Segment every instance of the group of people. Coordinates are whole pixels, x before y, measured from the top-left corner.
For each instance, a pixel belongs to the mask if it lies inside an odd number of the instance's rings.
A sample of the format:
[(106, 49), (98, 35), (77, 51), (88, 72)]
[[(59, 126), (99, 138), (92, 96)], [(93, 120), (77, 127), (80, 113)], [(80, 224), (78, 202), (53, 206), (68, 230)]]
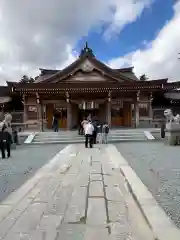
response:
[[(85, 146), (87, 149), (88, 145), (92, 148), (94, 144), (98, 143), (102, 143), (107, 144), (108, 142), (109, 125), (105, 122), (104, 124), (100, 123), (97, 121), (96, 120), (92, 121), (90, 116), (88, 116), (87, 119), (82, 120), (84, 121), (80, 121), (79, 128), (79, 135), (84, 135), (85, 137)], [(58, 132), (58, 118), (55, 114), (53, 117), (52, 123), (52, 127), (54, 130), (54, 132)]]
[(81, 122), (80, 131), (79, 133), (85, 135), (85, 147), (87, 148), (89, 143), (90, 148), (94, 147), (93, 146), (93, 144), (100, 143), (108, 144), (108, 139), (109, 127), (107, 123), (102, 124), (97, 121), (91, 121), (90, 119), (86, 120), (86, 119)]

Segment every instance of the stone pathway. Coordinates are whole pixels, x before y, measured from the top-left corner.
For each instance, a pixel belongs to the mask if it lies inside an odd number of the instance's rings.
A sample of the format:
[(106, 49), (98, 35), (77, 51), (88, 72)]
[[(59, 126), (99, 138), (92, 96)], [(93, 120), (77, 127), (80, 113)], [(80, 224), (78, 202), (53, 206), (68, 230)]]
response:
[(150, 240), (154, 239), (151, 232), (144, 219), (140, 211), (129, 192), (124, 179), (121, 173), (115, 169), (110, 161), (106, 150), (107, 146), (97, 146), (92, 149), (85, 149), (83, 145), (70, 146), (61, 152), (47, 165), (42, 169), (29, 181), (0, 205), (0, 239), (11, 240), (69, 240), (84, 240), (109, 239), (113, 240), (117, 239), (124, 240)]

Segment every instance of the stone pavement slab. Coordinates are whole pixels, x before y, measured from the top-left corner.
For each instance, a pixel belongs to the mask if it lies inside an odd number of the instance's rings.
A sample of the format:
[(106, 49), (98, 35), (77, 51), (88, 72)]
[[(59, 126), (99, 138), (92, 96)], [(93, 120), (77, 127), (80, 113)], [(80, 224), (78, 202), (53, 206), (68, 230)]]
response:
[(49, 161), (51, 159), (52, 159), (55, 154), (65, 147), (65, 145), (56, 145), (42, 146), (44, 145), (38, 146), (31, 146), (21, 145), (16, 148), (16, 150), (12, 150), (12, 154), (11, 158), (7, 159), (0, 159), (0, 202), (6, 199), (10, 194), (18, 189), (36, 173), (36, 171)]
[(87, 194), (87, 187), (76, 187), (73, 193), (72, 192), (72, 197), (67, 209), (67, 210), (64, 217), (64, 222), (69, 223), (77, 223), (83, 221), (83, 219), (85, 215), (86, 208)]
[[(128, 240), (154, 240), (153, 235), (128, 189), (123, 175), (111, 162), (107, 149), (109, 145), (97, 145), (92, 149), (85, 149), (83, 145), (70, 145), (55, 156), (49, 164), (44, 166), (26, 185), (22, 186), (23, 190), (21, 194), (21, 189), (17, 190), (18, 197), (14, 194), (0, 205), (0, 214), (3, 214), (0, 218), (0, 239), (6, 240), (15, 239), (61, 240), (59, 239), (68, 240), (91, 240), (108, 239), (113, 240), (117, 239)], [(137, 230), (136, 218), (141, 223), (141, 229)], [(27, 191), (24, 190), (27, 185)]]

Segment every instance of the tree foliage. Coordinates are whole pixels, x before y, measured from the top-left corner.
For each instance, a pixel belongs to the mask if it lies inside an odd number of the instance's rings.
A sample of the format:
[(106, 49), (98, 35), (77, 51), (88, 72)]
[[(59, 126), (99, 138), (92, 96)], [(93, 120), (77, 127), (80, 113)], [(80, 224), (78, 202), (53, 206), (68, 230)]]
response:
[(28, 75), (23, 75), (20, 81), (22, 83), (34, 83), (35, 79), (31, 77), (26, 76)]

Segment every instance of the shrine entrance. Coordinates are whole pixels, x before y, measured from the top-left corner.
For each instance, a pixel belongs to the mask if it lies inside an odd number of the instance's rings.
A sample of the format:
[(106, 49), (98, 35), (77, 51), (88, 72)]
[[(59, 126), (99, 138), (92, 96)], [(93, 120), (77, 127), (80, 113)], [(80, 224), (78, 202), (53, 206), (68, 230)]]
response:
[(123, 105), (115, 105), (117, 104), (112, 105), (111, 112), (111, 125), (114, 127), (130, 127), (132, 124), (132, 115), (131, 104), (126, 102), (124, 102)]
[(89, 117), (93, 120), (99, 120), (100, 122), (100, 115), (101, 113), (100, 104), (99, 104), (95, 102), (91, 101), (92, 102), (81, 102), (83, 103), (79, 104), (79, 108), (78, 117), (79, 122), (83, 120), (83, 119), (87, 119)]
[(54, 116), (55, 114), (58, 118), (59, 122), (59, 128), (64, 129), (68, 128), (67, 127), (67, 109), (65, 108), (55, 108), (54, 111)]
[(79, 121), (83, 121), (81, 120), (86, 119), (87, 119), (90, 115), (91, 119), (98, 118), (98, 111), (99, 113), (98, 109), (94, 109), (90, 110), (79, 109), (79, 117), (78, 115)]
[(55, 115), (58, 118), (59, 122), (59, 128), (64, 129), (68, 128), (67, 127), (67, 109), (62, 107), (57, 106), (54, 104), (47, 104), (46, 107), (46, 111), (47, 127), (49, 129), (53, 128), (52, 127), (53, 116)]

